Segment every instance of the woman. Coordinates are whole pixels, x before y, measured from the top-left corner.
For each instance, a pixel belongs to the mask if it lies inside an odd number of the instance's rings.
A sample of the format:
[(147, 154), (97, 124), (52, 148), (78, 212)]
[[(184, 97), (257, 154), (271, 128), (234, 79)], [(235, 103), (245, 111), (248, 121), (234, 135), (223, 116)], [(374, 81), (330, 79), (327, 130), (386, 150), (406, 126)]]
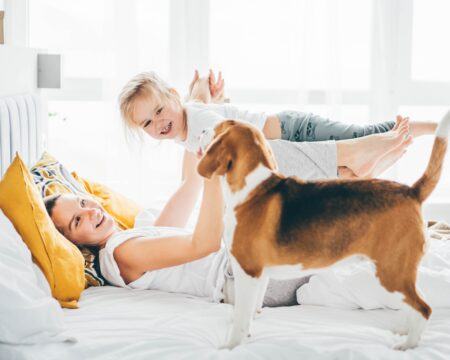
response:
[[(170, 212), (174, 205), (183, 208), (183, 204), (178, 200), (169, 202), (155, 222), (153, 226), (122, 231), (118, 229), (112, 217), (93, 199), (71, 195), (63, 195), (51, 196), (44, 199), (47, 210), (59, 231), (75, 244), (100, 247), (99, 256), (102, 275), (113, 285), (137, 289), (153, 289), (172, 292), (177, 292), (205, 297), (212, 301), (219, 302), (225, 298), (224, 289), (231, 283), (225, 280), (231, 278), (228, 268), (226, 253), (221, 247), (223, 203), (220, 185), (217, 177), (210, 180), (204, 180), (203, 195), (199, 217), (193, 233), (182, 229), (190, 213), (190, 209), (178, 210)], [(399, 131), (393, 130), (388, 137), (384, 133), (375, 141), (369, 137), (334, 142), (292, 143), (279, 140), (270, 142), (281, 172), (290, 175), (294, 174), (305, 179), (326, 178), (337, 177), (339, 160), (352, 161), (360, 156), (370, 162), (388, 147), (396, 148), (402, 141)], [(287, 282), (269, 284), (268, 292), (272, 299), (265, 298), (266, 305), (287, 305), (295, 303), (295, 291), (304, 280), (297, 279)], [(292, 158), (295, 162), (289, 160), (289, 154), (293, 151), (297, 152)], [(305, 156), (299, 159), (299, 152)]]
[[(180, 221), (176, 219), (173, 223), (160, 217), (155, 221), (154, 226), (121, 231), (116, 225), (113, 218), (102, 208), (100, 204), (91, 198), (66, 194), (46, 197), (44, 201), (48, 212), (58, 230), (68, 239), (77, 245), (94, 246), (99, 247), (99, 261), (102, 274), (112, 285), (136, 289), (151, 289), (188, 294), (207, 298), (211, 301), (220, 302), (225, 298), (224, 290), (226, 279), (230, 277), (226, 253), (221, 247), (223, 203), (219, 179), (204, 180), (203, 195), (199, 216), (193, 233), (179, 227)], [(287, 305), (295, 302), (295, 291), (304, 280), (297, 279), (282, 286), (277, 293), (273, 293), (271, 305)], [(314, 158), (314, 154), (308, 154), (313, 157), (310, 164), (306, 163), (307, 157), (298, 169), (297, 174), (302, 177), (314, 167), (316, 162), (320, 163), (321, 151), (330, 144), (310, 143), (295, 146), (311, 146), (317, 150), (320, 155)], [(330, 174), (336, 173), (336, 164), (331, 161), (323, 163), (329, 169), (319, 169), (316, 174), (322, 175), (322, 170)], [(285, 157), (286, 147), (272, 146), (275, 158)], [(283, 298), (276, 297), (284, 291)]]
[[(99, 250), (99, 261), (102, 274), (112, 285), (136, 289), (153, 289), (205, 297), (211, 301), (218, 302), (225, 298), (226, 279), (230, 279), (226, 254), (221, 247), (223, 204), (220, 183), (216, 177), (211, 180), (204, 180), (203, 196), (198, 220), (193, 232), (189, 232), (179, 227), (180, 220), (175, 218), (173, 222), (160, 216), (152, 226), (122, 231), (117, 227), (113, 219), (97, 202), (90, 198), (71, 195), (61, 195), (51, 196), (44, 199), (47, 210), (59, 231), (76, 245), (98, 246)], [(332, 154), (333, 143), (306, 143), (296, 144), (284, 142), (271, 143), (274, 154), (277, 159), (285, 159), (287, 150), (294, 146), (298, 149), (314, 149), (315, 152), (307, 153), (300, 166), (289, 169), (290, 163), (279, 163), (280, 170), (285, 173), (290, 170), (303, 178), (331, 177), (337, 170), (336, 161), (326, 161), (327, 155), (336, 156)], [(296, 279), (286, 282), (272, 282), (269, 286), (265, 304), (273, 306), (295, 304), (295, 292), (305, 279)]]
[(80, 197), (66, 194), (47, 197), (44, 201), (48, 212), (59, 231), (76, 245), (95, 246), (99, 248), (99, 258), (102, 275), (113, 285), (141, 289), (155, 289), (172, 292), (180, 292), (198, 296), (207, 297), (212, 301), (220, 301), (224, 279), (223, 274), (226, 264), (224, 251), (219, 251), (222, 231), (222, 215), (223, 205), (218, 178), (210, 181), (205, 180), (203, 199), (197, 224), (193, 233), (174, 227), (161, 227), (157, 226), (133, 229), (124, 231), (119, 230), (112, 217), (94, 200), (88, 197)]

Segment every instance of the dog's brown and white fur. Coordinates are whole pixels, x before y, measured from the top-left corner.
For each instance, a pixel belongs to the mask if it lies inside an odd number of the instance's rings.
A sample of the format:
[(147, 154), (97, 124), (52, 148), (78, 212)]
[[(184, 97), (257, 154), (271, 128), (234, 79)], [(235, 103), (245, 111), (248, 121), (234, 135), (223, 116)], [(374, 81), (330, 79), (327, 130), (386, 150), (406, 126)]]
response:
[(214, 175), (222, 176), (222, 183), (227, 209), (225, 217), (225, 240), (228, 246), (235, 280), (235, 300), (233, 329), (227, 347), (232, 348), (240, 344), (249, 333), (250, 323), (256, 310), (261, 306), (268, 280), (276, 270), (285, 271), (287, 267), (307, 271), (325, 268), (354, 255), (361, 255), (374, 262), (379, 283), (388, 291), (397, 294), (402, 300), (403, 308), (408, 311), (409, 320), (407, 341), (396, 348), (404, 349), (416, 346), (432, 310), (416, 291), (416, 280), (417, 268), (424, 252), (425, 243), (424, 226), (421, 214), (421, 205), (438, 183), (447, 146), (447, 136), (450, 124), (450, 111), (438, 127), (430, 161), (424, 175), (411, 187), (394, 182), (374, 179), (368, 180), (303, 181), (293, 177), (285, 177), (277, 173), (274, 157), (262, 133), (251, 125), (231, 120), (219, 124), (215, 130), (215, 137), (198, 166), (199, 175), (209, 178)]

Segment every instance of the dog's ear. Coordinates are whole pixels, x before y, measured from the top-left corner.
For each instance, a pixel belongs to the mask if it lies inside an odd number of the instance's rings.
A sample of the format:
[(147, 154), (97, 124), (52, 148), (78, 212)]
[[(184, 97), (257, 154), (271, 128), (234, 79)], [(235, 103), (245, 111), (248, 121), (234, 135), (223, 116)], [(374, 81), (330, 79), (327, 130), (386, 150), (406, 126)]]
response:
[(278, 168), (273, 151), (268, 142), (265, 138), (262, 138), (262, 144), (261, 146), (263, 150), (264, 158), (263, 163), (264, 161), (264, 165), (273, 170), (277, 170)]
[(227, 159), (229, 158), (229, 154), (226, 154), (226, 150), (225, 138), (228, 132), (225, 132), (218, 136), (208, 147), (204, 155), (198, 164), (197, 169), (198, 173), (203, 177), (210, 179), (213, 174), (221, 175), (225, 174), (227, 166)]
[(236, 124), (236, 121), (234, 120), (226, 120), (221, 122), (214, 128), (215, 136), (214, 134), (215, 138), (219, 137), (221, 135), (230, 128)]

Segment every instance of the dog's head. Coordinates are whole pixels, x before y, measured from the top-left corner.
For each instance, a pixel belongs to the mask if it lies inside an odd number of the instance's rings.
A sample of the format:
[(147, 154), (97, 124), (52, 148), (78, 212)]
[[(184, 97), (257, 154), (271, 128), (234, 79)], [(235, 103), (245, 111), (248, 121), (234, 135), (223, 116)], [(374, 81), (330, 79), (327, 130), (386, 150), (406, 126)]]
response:
[(237, 191), (245, 185), (245, 177), (261, 164), (271, 170), (276, 170), (276, 163), (272, 152), (262, 132), (252, 125), (246, 123), (233, 120), (226, 120), (216, 126), (214, 139), (207, 148), (203, 157), (200, 161), (197, 168), (200, 175), (204, 177), (209, 178), (214, 175), (225, 176), (232, 191)]

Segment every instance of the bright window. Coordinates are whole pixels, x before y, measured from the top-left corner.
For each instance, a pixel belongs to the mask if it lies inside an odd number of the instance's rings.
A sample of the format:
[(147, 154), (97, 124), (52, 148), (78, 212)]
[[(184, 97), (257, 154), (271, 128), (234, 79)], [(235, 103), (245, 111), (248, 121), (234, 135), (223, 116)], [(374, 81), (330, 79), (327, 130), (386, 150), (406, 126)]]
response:
[[(212, 67), (223, 69), (232, 88), (269, 89), (294, 89), (303, 88), (322, 89), (333, 88), (337, 83), (347, 89), (365, 89), (369, 88), (370, 72), (371, 17), (372, 0), (356, 0), (336, 2), (323, 0), (309, 1), (291, 0), (287, 1), (259, 0), (244, 1), (234, 0), (216, 0), (210, 2), (211, 11), (210, 26), (210, 53)], [(339, 67), (339, 74), (333, 72), (333, 67)], [(336, 58), (336, 48), (339, 54)]]
[[(180, 180), (181, 150), (176, 144), (146, 144), (140, 153), (131, 155), (125, 143), (117, 110), (117, 96), (125, 81), (140, 71), (153, 70), (166, 80), (178, 85), (177, 90), (184, 96), (195, 66), (222, 70), (225, 76), (227, 93), (235, 104), (255, 110), (270, 112), (292, 109), (314, 112), (334, 120), (361, 124), (394, 119), (397, 112), (418, 120), (438, 121), (449, 103), (450, 83), (450, 23), (447, 18), (450, 11), (450, 2), (446, 0), (385, 1), (363, 0), (210, 0), (198, 1), (156, 0), (30, 0), (30, 45), (63, 55), (63, 88), (47, 92), (49, 111), (56, 114), (49, 121), (49, 146), (52, 152), (84, 174), (106, 182), (150, 204), (155, 201), (162, 202), (175, 190)], [(426, 164), (432, 141), (430, 137), (416, 142), (388, 177), (412, 183), (418, 177)], [(435, 196), (445, 194), (450, 183), (450, 171), (448, 166)]]
[(427, 81), (450, 82), (450, 23), (449, 19), (450, 11), (450, 1), (446, 0), (414, 0), (413, 32), (412, 55), (412, 76), (414, 80)]

